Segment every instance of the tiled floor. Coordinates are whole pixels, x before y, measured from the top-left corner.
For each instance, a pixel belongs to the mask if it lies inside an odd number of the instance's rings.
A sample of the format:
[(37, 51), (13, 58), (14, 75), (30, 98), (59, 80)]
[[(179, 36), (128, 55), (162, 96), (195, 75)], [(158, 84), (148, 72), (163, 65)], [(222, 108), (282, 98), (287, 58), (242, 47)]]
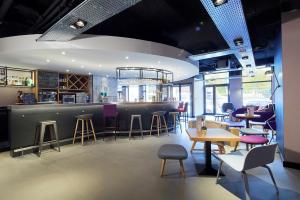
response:
[[(229, 168), (225, 164), (223, 172), (227, 175), (221, 179), (219, 185), (215, 185), (215, 177), (208, 177), (198, 176), (195, 164), (203, 163), (204, 156), (201, 152), (190, 154), (188, 159), (184, 162), (187, 177), (184, 179), (179, 176), (179, 164), (175, 161), (167, 162), (166, 172), (167, 176), (163, 178), (159, 178), (160, 162), (156, 155), (159, 147), (165, 143), (179, 143), (190, 149), (191, 143), (185, 133), (173, 133), (169, 136), (165, 135), (160, 137), (148, 136), (142, 140), (138, 137), (130, 141), (125, 138), (118, 138), (116, 143), (112, 138), (105, 141), (99, 141), (82, 146), (78, 144), (63, 146), (60, 153), (52, 150), (43, 151), (41, 158), (31, 154), (16, 158), (11, 158), (8, 152), (0, 153), (0, 199), (11, 200), (18, 199), (50, 199), (64, 200), (73, 199), (88, 200), (93, 199), (98, 200), (102, 199), (107, 200), (121, 199), (136, 200), (145, 200), (149, 199), (164, 200), (223, 199), (239, 199), (244, 198), (243, 185), (239, 174)], [(276, 161), (270, 165), (280, 189), (279, 199), (300, 199), (300, 171), (283, 168), (277, 154)], [(249, 171), (250, 192), (253, 199), (276, 199), (275, 190), (266, 170), (262, 167)], [(218, 164), (218, 160), (214, 159), (214, 164)]]

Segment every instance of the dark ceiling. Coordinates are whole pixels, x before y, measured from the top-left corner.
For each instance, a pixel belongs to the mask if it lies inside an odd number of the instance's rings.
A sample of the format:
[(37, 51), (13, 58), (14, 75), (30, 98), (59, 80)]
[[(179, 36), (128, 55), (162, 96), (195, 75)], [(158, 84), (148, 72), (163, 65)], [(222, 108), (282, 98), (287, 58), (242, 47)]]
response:
[[(142, 0), (141, 2), (85, 32), (90, 34), (107, 35), (135, 38), (167, 44), (186, 50), (193, 54), (199, 54), (228, 48), (226, 43), (218, 31), (199, 0)], [(84, 0), (0, 0), (0, 37), (28, 34), (41, 33), (45, 31), (67, 13)], [(275, 33), (280, 30), (280, 15), (281, 11), (287, 11), (300, 8), (300, 0), (242, 0), (243, 7), (255, 57), (256, 59), (268, 59), (273, 57), (273, 53)]]

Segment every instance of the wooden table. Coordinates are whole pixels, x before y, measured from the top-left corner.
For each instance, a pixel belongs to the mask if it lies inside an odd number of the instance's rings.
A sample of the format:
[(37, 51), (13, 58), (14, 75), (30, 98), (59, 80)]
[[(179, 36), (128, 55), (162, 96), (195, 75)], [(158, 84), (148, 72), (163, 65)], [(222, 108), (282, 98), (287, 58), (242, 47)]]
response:
[(218, 128), (209, 128), (207, 129), (207, 133), (204, 135), (200, 133), (198, 133), (196, 128), (187, 128), (186, 131), (191, 141), (196, 142), (205, 142), (205, 165), (204, 170), (199, 174), (202, 175), (215, 175), (217, 174), (217, 170), (216, 170), (212, 167), (211, 150), (211, 142), (238, 142), (240, 141), (240, 137), (235, 135), (224, 129)]
[(249, 120), (257, 118), (260, 118), (261, 116), (262, 115), (253, 114), (255, 115), (240, 114), (236, 114), (235, 117), (241, 119), (245, 119), (246, 121), (246, 128), (249, 128)]

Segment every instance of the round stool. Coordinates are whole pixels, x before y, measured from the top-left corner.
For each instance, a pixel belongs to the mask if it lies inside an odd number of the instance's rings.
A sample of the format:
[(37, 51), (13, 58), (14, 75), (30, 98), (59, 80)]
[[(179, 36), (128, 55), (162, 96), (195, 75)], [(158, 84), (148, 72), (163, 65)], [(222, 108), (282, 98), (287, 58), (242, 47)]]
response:
[(44, 139), (46, 127), (49, 127), (50, 133), (50, 141), (47, 143), (50, 143), (50, 148), (51, 146), (51, 144), (54, 143), (56, 144), (57, 151), (60, 152), (60, 146), (58, 137), (57, 126), (56, 121), (50, 120), (46, 121), (43, 121), (39, 122), (39, 125), (37, 131), (39, 133), (36, 133), (35, 144), (36, 144), (39, 138), (38, 146), (39, 144), (39, 147), (37, 155), (40, 157), (41, 155), (42, 147), (44, 143)]
[(173, 128), (176, 134), (177, 126), (179, 126), (182, 134), (182, 129), (180, 121), (180, 117), (179, 112), (169, 112), (169, 115), (171, 115), (173, 120), (172, 122)]
[(142, 137), (143, 139), (143, 131), (142, 124), (141, 115), (131, 115), (130, 132), (129, 130), (129, 140), (130, 140), (132, 133), (133, 129), (133, 125), (134, 119), (138, 119), (139, 121), (139, 129)]
[[(246, 149), (249, 150), (249, 144), (251, 145), (251, 149), (254, 145), (263, 145), (268, 143), (270, 141), (266, 138), (261, 136), (252, 135), (249, 135), (245, 136), (241, 136), (240, 138), (240, 142), (245, 143), (246, 145)], [(236, 148), (235, 149), (236, 151)]]
[(166, 162), (167, 159), (179, 160), (180, 166), (180, 172), (183, 177), (185, 177), (184, 167), (183, 164), (183, 160), (187, 158), (188, 156), (188, 154), (185, 148), (182, 146), (178, 144), (164, 144), (166, 145), (162, 145), (159, 150), (157, 155), (161, 160), (161, 171), (160, 176), (162, 177), (163, 175)]
[[(161, 129), (165, 129), (167, 133), (168, 134), (169, 134), (168, 131), (167, 122), (166, 124), (165, 116), (163, 116), (167, 113), (164, 111), (157, 111), (152, 113), (152, 119), (150, 131), (150, 136), (152, 133), (153, 128), (156, 128), (156, 130), (158, 134), (159, 137), (161, 131), (163, 130)], [(163, 125), (162, 123), (163, 120)]]
[[(81, 143), (83, 146), (84, 142), (84, 136), (85, 134), (88, 138), (89, 141), (89, 137), (90, 133), (92, 133), (94, 138), (94, 141), (96, 141), (96, 137), (92, 120), (93, 114), (85, 114), (81, 115), (75, 116), (76, 120), (77, 118), (75, 130), (74, 132), (73, 143), (74, 145), (77, 133), (81, 134)], [(78, 126), (81, 121), (81, 130), (77, 131), (78, 127)], [(89, 124), (91, 129), (90, 131), (89, 129)]]
[(250, 128), (241, 128), (240, 131), (241, 135), (260, 135), (266, 137), (268, 136), (268, 133), (266, 132), (261, 131)]

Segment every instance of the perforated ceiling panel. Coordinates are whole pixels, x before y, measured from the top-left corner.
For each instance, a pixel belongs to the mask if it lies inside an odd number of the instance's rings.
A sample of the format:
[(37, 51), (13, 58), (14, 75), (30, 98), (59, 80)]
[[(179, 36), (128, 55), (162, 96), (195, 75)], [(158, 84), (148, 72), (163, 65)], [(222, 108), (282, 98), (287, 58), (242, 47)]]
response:
[[(255, 65), (255, 63), (251, 43), (248, 31), (241, 2), (241, 0), (228, 0), (228, 2), (219, 6), (215, 7), (212, 0), (201, 0), (202, 3), (210, 16), (223, 37), (234, 54), (240, 62), (243, 67), (245, 67), (250, 64), (253, 68)], [(234, 40), (238, 38), (243, 38), (243, 44), (239, 46), (235, 46)], [(241, 57), (248, 56), (248, 59), (243, 60)]]
[[(56, 23), (41, 36), (37, 41), (66, 41), (70, 40), (83, 32), (113, 16), (132, 6), (141, 1), (142, 0), (86, 0), (66, 15)], [(83, 28), (79, 29), (74, 29), (69, 26), (74, 23), (79, 19), (88, 22)]]

